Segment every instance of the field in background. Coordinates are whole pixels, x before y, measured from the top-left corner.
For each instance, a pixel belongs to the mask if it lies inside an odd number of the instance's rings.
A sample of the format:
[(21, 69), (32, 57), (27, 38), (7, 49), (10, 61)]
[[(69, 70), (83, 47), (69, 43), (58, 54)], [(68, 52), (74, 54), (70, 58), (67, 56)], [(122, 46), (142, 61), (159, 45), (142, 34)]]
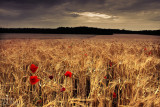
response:
[[(159, 84), (160, 80), (160, 40), (155, 36), (151, 38), (147, 36), (136, 38), (117, 38), (117, 35), (112, 38), (106, 40), (104, 36), (96, 36), (88, 38), (62, 39), (5, 39), (0, 40), (0, 104), (16, 106), (30, 107), (43, 105), (45, 107), (108, 107), (112, 107), (113, 103), (117, 103), (119, 107), (131, 106), (136, 107), (159, 107), (160, 103), (160, 89)], [(37, 75), (40, 81), (34, 85), (30, 85), (29, 78), (31, 75)], [(37, 65), (38, 69), (35, 74), (32, 73), (30, 69), (31, 64)], [(71, 78), (63, 76), (67, 70), (73, 73)], [(116, 99), (113, 99), (113, 92), (117, 93)], [(65, 87), (65, 91), (61, 93), (61, 87)], [(50, 80), (49, 76), (53, 75), (53, 79)]]
[(140, 40), (138, 39), (145, 40), (143, 39), (148, 40), (157, 40), (159, 39), (160, 41), (160, 36), (150, 35), (134, 34), (121, 34), (105, 35), (95, 35), (87, 34), (89, 35), (85, 34), (87, 35), (81, 34), (31, 34), (15, 33), (0, 33), (0, 39), (119, 39), (117, 40), (121, 39), (122, 41), (122, 39), (126, 40), (130, 39), (131, 40), (135, 39), (136, 41), (137, 39)]

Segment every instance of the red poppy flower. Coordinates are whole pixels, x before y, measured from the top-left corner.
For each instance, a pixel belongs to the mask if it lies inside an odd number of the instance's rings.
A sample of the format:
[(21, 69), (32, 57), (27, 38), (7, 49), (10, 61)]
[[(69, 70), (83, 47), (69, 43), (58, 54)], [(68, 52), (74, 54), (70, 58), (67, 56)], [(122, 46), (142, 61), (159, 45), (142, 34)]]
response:
[(61, 87), (61, 92), (65, 91), (65, 90), (64, 86), (62, 89)]
[(87, 56), (87, 54), (84, 55)]
[(112, 67), (112, 62), (109, 63), (110, 67)]
[(38, 68), (38, 67), (33, 64), (31, 64), (30, 69), (32, 72), (33, 73), (35, 73)]
[(107, 79), (106, 75), (104, 78)]
[(53, 77), (53, 76), (49, 76), (49, 77), (52, 81)]
[(116, 93), (114, 91), (113, 96), (113, 98), (116, 98)]
[(39, 80), (37, 76), (30, 76), (30, 83), (33, 85), (37, 83), (40, 79)]
[(65, 73), (65, 77), (66, 76), (71, 78), (72, 74), (70, 71), (68, 71)]
[(71, 46), (67, 46), (70, 48), (71, 48)]
[(144, 48), (145, 51), (148, 49)]
[(148, 55), (151, 55), (151, 52), (149, 52)]

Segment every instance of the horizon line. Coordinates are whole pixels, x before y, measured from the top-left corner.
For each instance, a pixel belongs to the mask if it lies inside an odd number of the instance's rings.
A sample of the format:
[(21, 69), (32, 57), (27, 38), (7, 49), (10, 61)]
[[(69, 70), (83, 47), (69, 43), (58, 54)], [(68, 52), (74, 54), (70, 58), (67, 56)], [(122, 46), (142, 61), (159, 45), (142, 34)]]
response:
[(127, 29), (123, 28), (125, 29), (121, 29), (107, 28), (93, 27), (83, 26), (69, 27), (64, 27), (63, 25), (63, 27), (49, 28), (45, 27), (47, 28), (35, 27), (14, 27), (16, 28), (12, 27), (0, 27), (0, 28), (5, 29), (52, 29), (65, 28), (75, 28), (80, 27), (93, 28), (99, 29), (110, 30), (119, 30), (132, 31), (160, 31), (160, 29), (154, 30), (131, 30)]

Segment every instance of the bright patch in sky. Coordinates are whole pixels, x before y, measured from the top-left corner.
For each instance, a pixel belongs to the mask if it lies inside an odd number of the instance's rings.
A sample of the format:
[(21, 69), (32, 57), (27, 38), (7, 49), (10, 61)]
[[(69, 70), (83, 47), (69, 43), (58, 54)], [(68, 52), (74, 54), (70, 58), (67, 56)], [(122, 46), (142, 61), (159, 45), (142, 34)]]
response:
[(107, 19), (113, 17), (105, 14), (104, 14), (92, 12), (82, 12), (80, 13), (76, 12), (73, 14), (76, 14), (89, 17), (94, 17), (103, 18)]

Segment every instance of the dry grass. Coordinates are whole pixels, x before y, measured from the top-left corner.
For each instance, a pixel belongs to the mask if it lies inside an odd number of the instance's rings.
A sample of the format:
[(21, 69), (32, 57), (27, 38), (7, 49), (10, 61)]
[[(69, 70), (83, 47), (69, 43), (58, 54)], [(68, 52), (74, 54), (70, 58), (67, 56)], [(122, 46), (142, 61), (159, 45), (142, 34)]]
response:
[[(47, 39), (43, 40), (31, 39), (32, 40), (24, 39), (25, 40), (17, 39), (12, 40), (0, 40), (0, 77), (1, 87), (0, 93), (1, 98), (7, 95), (9, 98), (13, 98), (14, 102), (9, 104), (12, 106), (26, 107), (30, 107), (43, 105), (43, 107), (112, 107), (113, 103), (113, 99), (112, 96), (113, 92), (117, 92), (117, 97), (115, 100), (119, 107), (160, 107), (160, 93), (159, 89), (160, 67), (160, 41), (144, 40), (134, 40), (122, 41), (99, 39)], [(29, 77), (32, 75), (36, 75), (40, 78), (40, 82), (32, 86), (29, 81)], [(32, 74), (29, 68), (32, 63), (38, 66), (38, 69), (35, 74)], [(71, 71), (73, 74), (72, 78), (66, 78), (63, 74), (67, 71)], [(36, 101), (42, 98), (42, 103), (37, 105)], [(61, 87), (66, 87), (66, 91), (60, 92)], [(54, 76), (53, 81), (48, 78), (50, 75)], [(113, 65), (112, 67), (108, 66), (111, 61)], [(145, 54), (151, 51), (151, 55), (147, 55)], [(7, 101), (2, 100), (1, 99), (1, 104)], [(144, 48), (148, 48), (145, 52)], [(107, 79), (103, 78), (107, 75)], [(67, 47), (72, 45), (72, 48)]]

